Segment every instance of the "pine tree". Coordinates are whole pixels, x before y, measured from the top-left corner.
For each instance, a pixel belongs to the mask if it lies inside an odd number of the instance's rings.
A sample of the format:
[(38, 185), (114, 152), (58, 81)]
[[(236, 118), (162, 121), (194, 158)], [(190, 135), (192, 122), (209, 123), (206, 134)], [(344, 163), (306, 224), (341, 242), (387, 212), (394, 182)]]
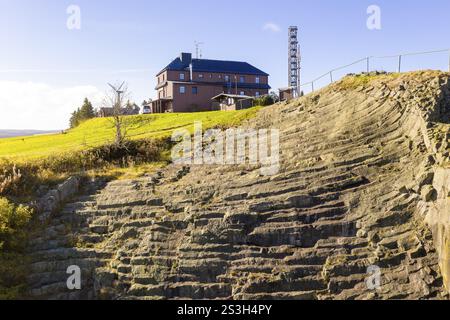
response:
[(70, 123), (70, 128), (74, 128), (81, 124), (82, 122), (95, 117), (95, 111), (90, 101), (86, 98), (85, 98), (84, 102), (81, 108), (79, 108), (71, 114)]
[(83, 121), (90, 119), (95, 117), (95, 112), (93, 107), (90, 101), (86, 98), (85, 99), (83, 105), (80, 110), (80, 119)]
[(79, 108), (71, 114), (70, 123), (70, 128), (74, 128), (78, 126), (80, 121), (79, 120), (80, 109)]

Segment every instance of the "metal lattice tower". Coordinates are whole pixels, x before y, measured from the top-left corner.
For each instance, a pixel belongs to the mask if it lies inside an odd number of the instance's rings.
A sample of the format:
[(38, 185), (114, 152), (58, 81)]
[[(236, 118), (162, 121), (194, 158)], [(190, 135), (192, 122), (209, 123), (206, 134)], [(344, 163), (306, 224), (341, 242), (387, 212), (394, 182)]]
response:
[(294, 96), (297, 97), (300, 95), (300, 78), (301, 62), (301, 58), (300, 47), (298, 39), (298, 27), (292, 25), (289, 29), (289, 71), (288, 69), (289, 78), (288, 82), (290, 87), (294, 88), (293, 89)]

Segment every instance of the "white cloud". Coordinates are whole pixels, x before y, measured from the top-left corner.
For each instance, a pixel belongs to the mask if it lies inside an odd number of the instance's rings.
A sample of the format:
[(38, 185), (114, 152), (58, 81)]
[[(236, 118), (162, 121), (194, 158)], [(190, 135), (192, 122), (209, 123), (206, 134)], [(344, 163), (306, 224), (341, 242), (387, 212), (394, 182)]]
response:
[(28, 129), (51, 130), (61, 130), (67, 128), (70, 115), (76, 108), (81, 106), (84, 98), (87, 97), (95, 106), (102, 101), (103, 93), (94, 86), (80, 86), (61, 88), (42, 83), (7, 81), (0, 81), (0, 129)]
[(281, 31), (281, 27), (279, 25), (272, 22), (268, 22), (270, 23), (266, 23), (263, 27), (264, 32), (265, 31), (269, 31), (275, 33), (276, 33)]

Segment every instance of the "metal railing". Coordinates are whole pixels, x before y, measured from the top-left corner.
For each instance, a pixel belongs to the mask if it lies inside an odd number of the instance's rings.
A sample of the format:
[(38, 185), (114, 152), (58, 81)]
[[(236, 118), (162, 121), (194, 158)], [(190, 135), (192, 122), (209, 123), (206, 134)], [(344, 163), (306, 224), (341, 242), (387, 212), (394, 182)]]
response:
[[(439, 50), (420, 52), (406, 53), (396, 55), (386, 56), (371, 56), (360, 59), (354, 62), (331, 70), (325, 73), (319, 77), (309, 82), (300, 85), (300, 88), (311, 86), (312, 93), (318, 88), (315, 85), (318, 81), (324, 79), (325, 77), (329, 77), (331, 83), (335, 82), (338, 79), (334, 76), (336, 72), (353, 66), (361, 63), (365, 62), (364, 70), (360, 71), (370, 73), (371, 71), (372, 62), (375, 60), (386, 59), (391, 59), (395, 58), (398, 59), (398, 65), (397, 72), (402, 72), (402, 64), (404, 63), (405, 57), (433, 54), (442, 53), (448, 53), (448, 70), (450, 73), (450, 49), (445, 49)], [(387, 71), (386, 69), (381, 71)]]

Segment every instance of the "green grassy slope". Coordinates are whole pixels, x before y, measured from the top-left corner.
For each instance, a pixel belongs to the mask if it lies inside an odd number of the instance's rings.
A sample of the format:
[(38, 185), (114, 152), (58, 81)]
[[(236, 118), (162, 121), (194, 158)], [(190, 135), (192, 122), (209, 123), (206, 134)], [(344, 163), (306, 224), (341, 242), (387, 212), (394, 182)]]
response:
[[(0, 139), (0, 159), (5, 159), (12, 160), (16, 162), (35, 160), (68, 152), (74, 152), (84, 150), (106, 144), (114, 141), (114, 132), (112, 120), (107, 118), (97, 118), (85, 122), (78, 127), (65, 133), (48, 135), (14, 138)], [(241, 111), (223, 112), (219, 111), (198, 113), (174, 114), (142, 115), (127, 117), (126, 122), (127, 134), (130, 139), (157, 138), (170, 137), (174, 129), (187, 128), (193, 132), (193, 125), (195, 121), (202, 121), (204, 130), (210, 128), (217, 126), (232, 126), (239, 125), (241, 122), (254, 116), (259, 108), (254, 108)]]

